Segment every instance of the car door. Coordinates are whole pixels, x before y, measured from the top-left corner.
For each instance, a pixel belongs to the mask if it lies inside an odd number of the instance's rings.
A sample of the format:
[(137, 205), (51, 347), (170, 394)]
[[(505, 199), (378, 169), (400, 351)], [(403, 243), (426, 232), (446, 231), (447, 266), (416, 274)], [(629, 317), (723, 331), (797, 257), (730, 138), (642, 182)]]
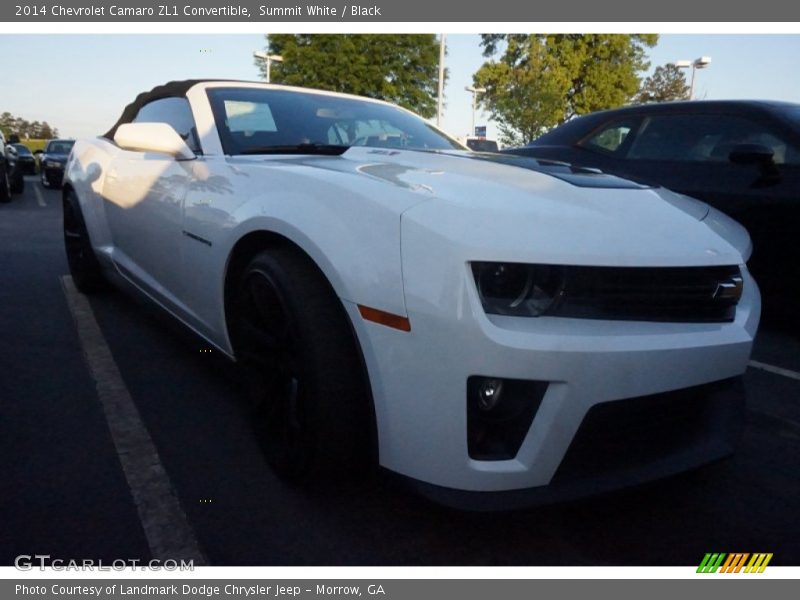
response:
[[(800, 223), (800, 183), (798, 179), (798, 150), (794, 141), (784, 132), (763, 118), (715, 111), (686, 114), (653, 114), (644, 118), (620, 161), (623, 165), (614, 170), (631, 172), (635, 177), (705, 201), (734, 218), (748, 229), (754, 244), (753, 267), (767, 287), (783, 286), (773, 273), (784, 270), (797, 256), (795, 239)], [(765, 146), (773, 152), (773, 164), (740, 164), (730, 160), (731, 151), (742, 144), (754, 144)]]
[[(121, 151), (109, 166), (104, 185), (104, 195), (106, 199), (106, 214), (114, 246), (112, 257), (123, 274), (170, 308), (181, 312), (181, 246), (183, 211), (183, 202), (193, 177), (192, 161), (179, 161), (169, 155), (153, 152)], [(151, 102), (140, 109), (133, 122), (160, 122), (170, 124), (195, 152), (199, 151), (194, 123), (188, 101), (184, 98), (165, 98)]]

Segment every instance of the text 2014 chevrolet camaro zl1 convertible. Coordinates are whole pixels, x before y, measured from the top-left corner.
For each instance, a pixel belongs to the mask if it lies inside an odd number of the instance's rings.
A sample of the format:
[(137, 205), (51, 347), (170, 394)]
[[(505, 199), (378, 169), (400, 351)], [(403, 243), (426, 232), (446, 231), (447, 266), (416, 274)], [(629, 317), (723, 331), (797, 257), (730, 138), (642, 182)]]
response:
[(742, 382), (759, 318), (761, 296), (745, 265), (750, 252), (750, 238), (738, 224), (703, 203), (594, 171), (514, 156), (473, 153), (410, 112), (381, 101), (305, 89), (225, 81), (186, 81), (167, 84), (137, 97), (106, 136), (77, 142), (68, 162), (63, 195), (66, 250), (74, 282), (81, 291), (94, 292), (110, 279), (136, 288), (253, 374), (254, 422), (269, 464), (284, 478), (311, 482), (376, 462), (441, 501), (474, 506), (510, 506), (590, 494), (677, 473), (729, 454), (743, 421)]

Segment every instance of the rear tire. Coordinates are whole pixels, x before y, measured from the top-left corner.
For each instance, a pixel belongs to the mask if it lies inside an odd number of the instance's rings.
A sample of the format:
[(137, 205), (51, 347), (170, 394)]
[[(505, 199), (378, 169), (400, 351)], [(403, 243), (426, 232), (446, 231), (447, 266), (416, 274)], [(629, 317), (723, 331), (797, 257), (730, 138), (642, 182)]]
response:
[(85, 294), (93, 294), (105, 290), (107, 286), (107, 282), (93, 250), (77, 197), (74, 192), (70, 190), (64, 195), (63, 206), (63, 228), (65, 247), (70, 273), (77, 289)]
[(293, 248), (275, 248), (260, 253), (251, 260), (239, 279), (234, 299), (233, 332), (237, 355), (249, 373), (255, 434), (270, 466), (282, 480), (309, 484), (312, 480), (362, 474), (369, 464), (370, 416), (368, 394), (357, 345), (344, 309), (328, 282), (309, 258)]

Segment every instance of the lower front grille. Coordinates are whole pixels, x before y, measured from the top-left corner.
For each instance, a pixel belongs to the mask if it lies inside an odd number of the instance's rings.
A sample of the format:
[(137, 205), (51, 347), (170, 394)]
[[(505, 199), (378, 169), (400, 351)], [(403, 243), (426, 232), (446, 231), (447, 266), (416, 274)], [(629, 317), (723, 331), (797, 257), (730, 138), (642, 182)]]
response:
[(604, 475), (647, 470), (657, 464), (669, 461), (697, 462), (690, 459), (704, 454), (718, 456), (730, 452), (741, 431), (744, 414), (744, 393), (742, 380), (736, 378), (699, 386), (653, 395), (601, 403), (594, 406), (588, 411), (551, 482), (562, 483), (599, 477)]

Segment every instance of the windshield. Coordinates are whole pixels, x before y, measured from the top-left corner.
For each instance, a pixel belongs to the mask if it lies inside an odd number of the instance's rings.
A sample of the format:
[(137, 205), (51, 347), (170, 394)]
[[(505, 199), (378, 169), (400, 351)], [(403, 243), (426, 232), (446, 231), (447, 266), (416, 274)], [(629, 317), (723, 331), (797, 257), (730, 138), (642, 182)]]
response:
[(31, 155), (31, 153), (29, 149), (25, 146), (21, 144), (15, 144), (12, 146), (14, 146), (20, 156), (25, 155)]
[(364, 100), (284, 90), (249, 88), (210, 88), (208, 93), (225, 153), (230, 155), (270, 153), (270, 148), (297, 148), (312, 153), (320, 147), (343, 147), (360, 146), (414, 150), (441, 150), (464, 149), (459, 143), (438, 131), (423, 119), (394, 106)]
[(47, 146), (45, 152), (49, 154), (69, 154), (74, 144), (74, 141), (51, 141)]

